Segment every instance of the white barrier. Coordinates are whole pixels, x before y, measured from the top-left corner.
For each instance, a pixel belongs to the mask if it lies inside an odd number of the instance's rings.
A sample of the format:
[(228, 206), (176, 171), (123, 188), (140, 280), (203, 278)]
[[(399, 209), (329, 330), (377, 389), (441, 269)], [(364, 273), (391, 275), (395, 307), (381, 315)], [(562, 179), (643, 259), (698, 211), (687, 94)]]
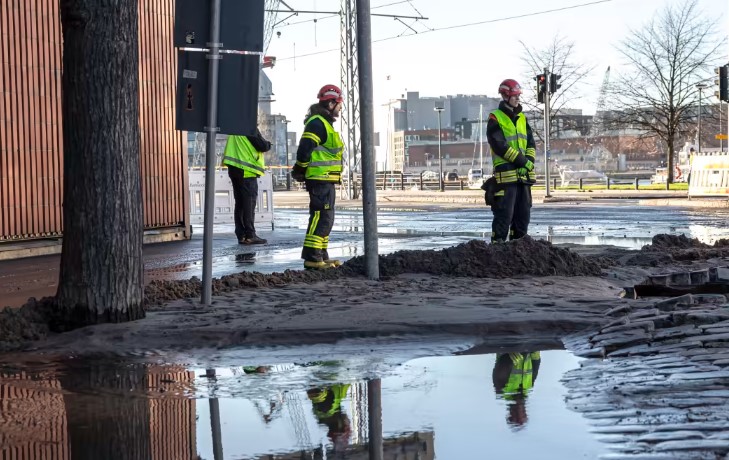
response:
[(723, 152), (703, 152), (701, 153), (695, 153), (691, 162), (691, 171), (689, 187), (689, 196), (729, 196), (729, 153)]
[[(228, 176), (227, 168), (216, 170), (215, 186), (215, 210), (214, 223), (234, 223), (234, 216), (235, 203), (232, 184)], [(205, 169), (189, 169), (190, 216), (191, 224), (204, 224)], [(270, 224), (272, 230), (274, 226), (273, 197), (273, 187), (272, 174), (268, 171), (258, 179), (258, 196), (255, 219), (256, 225), (263, 224)]]

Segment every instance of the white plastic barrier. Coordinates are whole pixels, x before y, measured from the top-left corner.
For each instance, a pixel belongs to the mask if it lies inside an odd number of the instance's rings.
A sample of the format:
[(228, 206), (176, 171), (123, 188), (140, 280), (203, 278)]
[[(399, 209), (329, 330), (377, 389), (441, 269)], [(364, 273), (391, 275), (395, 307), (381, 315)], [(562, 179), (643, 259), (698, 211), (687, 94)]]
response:
[(689, 196), (729, 196), (729, 153), (723, 152), (703, 152), (694, 154), (691, 164), (691, 171), (689, 187)]
[[(228, 175), (226, 168), (216, 170), (215, 186), (216, 190), (215, 197), (215, 210), (214, 223), (234, 223), (234, 215), (235, 203), (232, 184)], [(255, 221), (257, 226), (261, 225), (270, 224), (272, 230), (274, 226), (273, 197), (273, 187), (272, 174), (268, 171), (258, 179), (258, 196)], [(205, 176), (205, 169), (189, 169), (190, 216), (191, 224), (204, 224)]]

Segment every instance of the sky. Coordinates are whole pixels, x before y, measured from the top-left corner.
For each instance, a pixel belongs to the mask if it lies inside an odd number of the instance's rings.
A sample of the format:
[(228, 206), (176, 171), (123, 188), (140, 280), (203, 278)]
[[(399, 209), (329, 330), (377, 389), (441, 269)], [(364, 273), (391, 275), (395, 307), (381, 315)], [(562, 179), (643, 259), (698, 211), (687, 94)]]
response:
[[(387, 102), (409, 91), (419, 91), (422, 97), (436, 97), (451, 94), (483, 94), (496, 97), (499, 83), (506, 78), (516, 78), (523, 86), (531, 84), (532, 75), (524, 68), (522, 41), (531, 48), (541, 48), (558, 35), (575, 42), (575, 60), (596, 66), (582, 88), (581, 99), (571, 105), (592, 114), (606, 68), (611, 65), (611, 75), (619, 71), (624, 62), (616, 48), (632, 29), (639, 29), (657, 13), (677, 0), (568, 0), (501, 2), (490, 0), (371, 0), (372, 13), (428, 17), (423, 21), (402, 20), (420, 33), (415, 34), (406, 25), (392, 18), (372, 17), (375, 130), (381, 132), (384, 143), (388, 122)], [(288, 129), (300, 134), (306, 109), (315, 102), (318, 89), (325, 83), (340, 84), (339, 19), (328, 14), (300, 14), (284, 21), (276, 27), (266, 54), (277, 58), (276, 66), (266, 71), (273, 84), (274, 99), (273, 112), (286, 115), (291, 122)], [(718, 20), (719, 30), (729, 34), (729, 0), (698, 0), (698, 7), (709, 20)], [(339, 11), (339, 0), (285, 0), (294, 10)], [(449, 27), (478, 22), (486, 23), (463, 27)], [(279, 12), (278, 21), (288, 16)], [(725, 52), (729, 61), (729, 44)]]

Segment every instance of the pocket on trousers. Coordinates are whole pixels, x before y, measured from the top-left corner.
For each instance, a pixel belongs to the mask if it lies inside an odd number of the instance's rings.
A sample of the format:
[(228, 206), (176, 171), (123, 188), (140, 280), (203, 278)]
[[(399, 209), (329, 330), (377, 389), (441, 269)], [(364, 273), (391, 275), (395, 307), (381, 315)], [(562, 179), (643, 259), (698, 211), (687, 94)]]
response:
[(317, 184), (312, 186), (310, 192), (310, 209), (317, 211), (322, 211), (329, 208), (329, 188), (321, 186)]

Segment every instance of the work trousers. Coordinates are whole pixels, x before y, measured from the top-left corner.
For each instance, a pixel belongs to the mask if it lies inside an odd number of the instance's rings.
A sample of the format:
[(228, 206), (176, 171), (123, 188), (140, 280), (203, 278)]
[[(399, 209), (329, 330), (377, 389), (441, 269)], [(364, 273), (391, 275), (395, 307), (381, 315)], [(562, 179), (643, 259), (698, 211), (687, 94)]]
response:
[(235, 233), (238, 239), (251, 238), (256, 237), (255, 220), (255, 211), (257, 202), (258, 190), (258, 180), (256, 177), (244, 178), (241, 169), (229, 167), (228, 170), (233, 187), (235, 206), (234, 211)]
[(304, 260), (317, 262), (329, 259), (328, 252), (328, 248), (329, 236), (333, 226), (335, 214), (335, 201), (336, 195), (335, 184), (331, 182), (308, 180), (306, 184), (310, 199), (309, 210), (310, 216), (301, 256)]
[(508, 239), (514, 240), (527, 235), (530, 218), (530, 213), (532, 204), (531, 189), (530, 185), (520, 183), (510, 184), (505, 186), (503, 196), (495, 196), (491, 209), (493, 214), (492, 231), (491, 241), (505, 241)]

